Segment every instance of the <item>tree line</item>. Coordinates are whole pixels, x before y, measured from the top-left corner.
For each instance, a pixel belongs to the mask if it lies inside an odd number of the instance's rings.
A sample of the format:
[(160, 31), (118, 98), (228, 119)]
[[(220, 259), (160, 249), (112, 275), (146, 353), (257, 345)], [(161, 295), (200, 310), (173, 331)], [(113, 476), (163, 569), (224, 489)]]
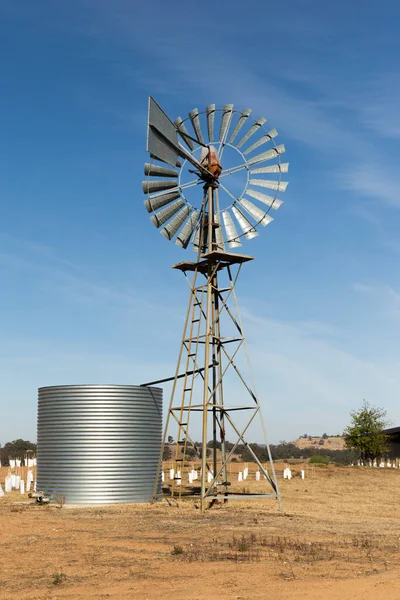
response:
[[(373, 460), (386, 456), (389, 450), (389, 438), (381, 432), (388, 424), (386, 417), (387, 411), (382, 408), (373, 406), (364, 400), (360, 408), (350, 413), (351, 422), (344, 432), (346, 450), (333, 450), (324, 445), (317, 445), (301, 449), (292, 443), (283, 442), (269, 446), (273, 460), (290, 459), (306, 459), (316, 455), (327, 457), (332, 462), (348, 464), (360, 458), (364, 460)], [(23, 458), (27, 450), (37, 451), (37, 445), (27, 440), (17, 439), (0, 447), (0, 458), (2, 466), (7, 466), (10, 458)], [(252, 451), (261, 462), (268, 462), (268, 455), (267, 446), (253, 443), (246, 446), (240, 443), (235, 450), (235, 455), (240, 461), (248, 462), (253, 459)], [(201, 443), (196, 443), (197, 450), (190, 446), (186, 447), (186, 455), (188, 459), (201, 458)], [(170, 446), (174, 439), (169, 435), (167, 444), (164, 449), (164, 461), (173, 458)], [(214, 442), (210, 441), (207, 445), (207, 457), (209, 457), (214, 446)], [(232, 442), (227, 441), (225, 444), (227, 452), (231, 451), (234, 446)], [(215, 442), (217, 449), (221, 448), (220, 442)], [(305, 433), (303, 437), (310, 437)], [(326, 439), (327, 434), (321, 436)]]

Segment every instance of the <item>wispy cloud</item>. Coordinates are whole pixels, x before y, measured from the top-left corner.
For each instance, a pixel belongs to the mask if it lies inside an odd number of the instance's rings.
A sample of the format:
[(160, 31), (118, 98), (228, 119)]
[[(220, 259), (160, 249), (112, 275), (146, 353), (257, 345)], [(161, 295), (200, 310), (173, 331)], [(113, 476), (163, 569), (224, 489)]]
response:
[(379, 283), (375, 282), (371, 283), (366, 283), (356, 282), (351, 285), (354, 292), (369, 296), (375, 305), (379, 307), (379, 315), (385, 314), (387, 316), (396, 318), (400, 317), (400, 291), (397, 291), (392, 285)]
[(343, 188), (351, 191), (374, 199), (388, 205), (396, 208), (400, 207), (400, 176), (396, 170), (386, 168), (382, 165), (373, 164), (365, 162), (343, 172), (338, 179), (339, 183)]
[(311, 335), (307, 326), (303, 323), (281, 323), (255, 315), (248, 311), (245, 315), (245, 324), (257, 377), (259, 391), (271, 425), (285, 431), (294, 438), (302, 430), (320, 434), (318, 427), (321, 422), (329, 423), (329, 430), (340, 432), (347, 423), (349, 410), (358, 406), (365, 397), (375, 404), (381, 404), (387, 407), (391, 418), (400, 421), (400, 412), (397, 399), (400, 393), (400, 378), (395, 362), (388, 363), (384, 360), (374, 359), (367, 360), (344, 348), (332, 336)]
[[(103, 304), (107, 304), (109, 308), (135, 310), (154, 315), (166, 315), (170, 318), (179, 318), (179, 312), (170, 307), (152, 301), (151, 289), (147, 296), (143, 287), (133, 284), (127, 285), (120, 282), (116, 284), (94, 279), (90, 272), (90, 268), (83, 265), (77, 266), (72, 262), (61, 257), (49, 246), (22, 239), (0, 234), (0, 267), (5, 271), (33, 276), (32, 285), (39, 290), (53, 294), (57, 294), (65, 300), (93, 307), (99, 307)], [(8, 250), (2, 252), (2, 246)]]
[(389, 138), (398, 139), (400, 136), (399, 110), (400, 98), (400, 76), (398, 72), (380, 72), (366, 81), (357, 82), (356, 89), (352, 102), (361, 121), (364, 125), (374, 131), (378, 138)]

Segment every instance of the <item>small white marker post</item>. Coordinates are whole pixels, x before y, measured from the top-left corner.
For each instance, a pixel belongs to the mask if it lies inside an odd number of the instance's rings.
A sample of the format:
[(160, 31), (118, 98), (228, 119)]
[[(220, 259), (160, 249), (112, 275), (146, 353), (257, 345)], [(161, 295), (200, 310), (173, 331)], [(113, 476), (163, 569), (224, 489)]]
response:
[(239, 470), (238, 477), (238, 482), (242, 482), (243, 480), (243, 473), (240, 471)]
[(306, 471), (302, 470), (300, 472), (301, 475), (301, 479), (304, 480), (305, 478), (305, 472)]
[(260, 471), (256, 471), (256, 481), (260, 481)]
[(25, 483), (23, 479), (21, 479), (20, 482), (20, 494), (23, 495), (25, 494)]
[(292, 477), (291, 469), (288, 466), (286, 469), (285, 467), (283, 474), (283, 478), (286, 479), (290, 480)]
[(174, 470), (172, 467), (169, 472), (169, 479), (172, 480), (174, 479)]

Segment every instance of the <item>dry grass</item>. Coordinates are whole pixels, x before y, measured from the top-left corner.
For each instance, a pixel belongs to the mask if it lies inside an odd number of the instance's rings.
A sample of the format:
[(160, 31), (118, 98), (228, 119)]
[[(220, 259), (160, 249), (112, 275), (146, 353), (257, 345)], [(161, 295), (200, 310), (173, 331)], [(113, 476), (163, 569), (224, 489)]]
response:
[[(0, 524), (2, 535), (2, 551), (0, 555), (0, 600), (66, 598), (74, 599), (112, 598), (116, 600), (156, 598), (183, 600), (217, 599), (222, 600), (264, 598), (266, 589), (281, 600), (303, 597), (344, 600), (363, 597), (378, 600), (399, 600), (400, 532), (396, 512), (400, 499), (400, 470), (329, 468), (317, 468), (304, 480), (280, 481), (285, 513), (279, 513), (276, 503), (269, 499), (232, 501), (201, 514), (188, 500), (171, 507), (166, 503), (58, 510), (54, 507), (12, 503), (25, 501), (17, 492), (0, 500)], [(247, 479), (246, 486), (252, 491), (262, 491), (263, 483)]]

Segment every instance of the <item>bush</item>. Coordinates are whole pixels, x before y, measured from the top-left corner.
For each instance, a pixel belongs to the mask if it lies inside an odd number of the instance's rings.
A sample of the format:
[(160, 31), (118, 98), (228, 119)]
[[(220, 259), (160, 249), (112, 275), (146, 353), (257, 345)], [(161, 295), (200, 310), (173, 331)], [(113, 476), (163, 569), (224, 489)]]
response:
[(309, 462), (311, 464), (329, 464), (329, 457), (327, 456), (315, 455), (310, 457)]
[(163, 460), (167, 460), (171, 459), (172, 455), (172, 453), (170, 447), (167, 445), (165, 445), (163, 451)]

